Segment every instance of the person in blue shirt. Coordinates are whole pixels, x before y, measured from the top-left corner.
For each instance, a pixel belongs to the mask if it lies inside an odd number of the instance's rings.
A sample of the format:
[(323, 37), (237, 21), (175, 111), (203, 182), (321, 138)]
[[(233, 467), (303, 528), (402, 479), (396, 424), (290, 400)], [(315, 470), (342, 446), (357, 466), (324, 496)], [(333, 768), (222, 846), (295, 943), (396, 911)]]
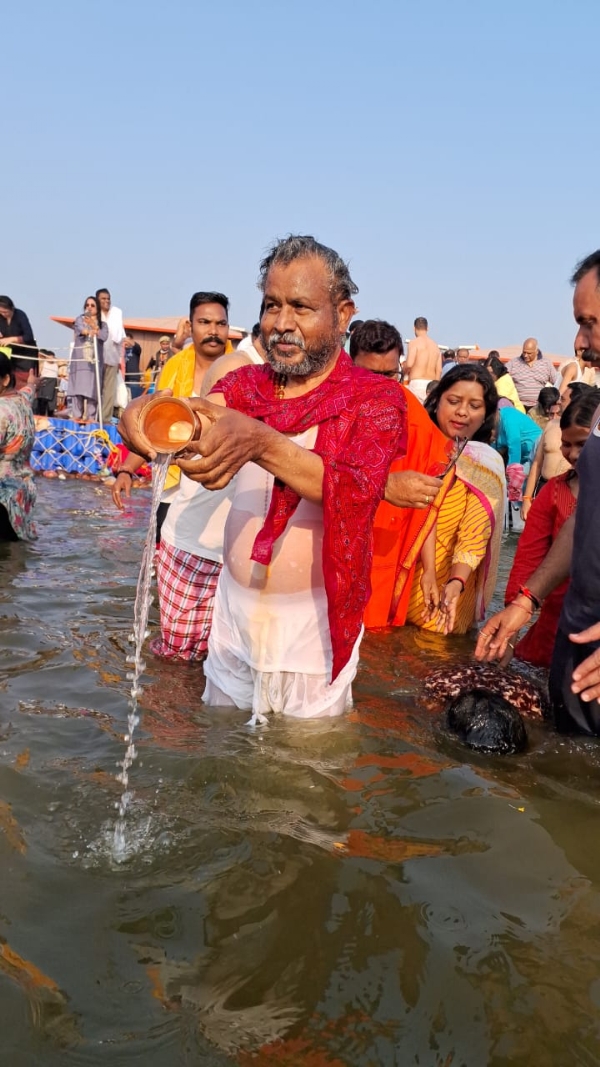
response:
[(514, 463), (523, 465), (531, 461), (538, 440), (541, 435), (542, 429), (532, 419), (515, 409), (511, 404), (499, 406), (498, 415), (497, 431), (495, 446), (499, 451), (507, 453), (506, 460), (507, 466)]

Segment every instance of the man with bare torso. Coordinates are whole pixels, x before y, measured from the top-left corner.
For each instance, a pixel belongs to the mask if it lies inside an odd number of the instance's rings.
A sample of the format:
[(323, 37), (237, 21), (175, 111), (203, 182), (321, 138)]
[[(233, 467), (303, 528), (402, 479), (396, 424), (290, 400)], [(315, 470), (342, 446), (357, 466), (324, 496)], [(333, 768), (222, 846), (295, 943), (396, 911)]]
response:
[(408, 386), (422, 403), (426, 397), (427, 384), (431, 381), (440, 379), (442, 371), (442, 359), (439, 347), (428, 335), (428, 320), (423, 317), (417, 317), (414, 322), (415, 339), (409, 342), (405, 370), (409, 379)]

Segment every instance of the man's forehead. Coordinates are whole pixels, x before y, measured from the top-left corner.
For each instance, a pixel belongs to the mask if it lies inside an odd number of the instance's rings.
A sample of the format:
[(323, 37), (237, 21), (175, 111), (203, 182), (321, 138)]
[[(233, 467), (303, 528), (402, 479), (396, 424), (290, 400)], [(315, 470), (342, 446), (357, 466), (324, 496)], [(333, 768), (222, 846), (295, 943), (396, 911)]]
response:
[(356, 359), (367, 359), (370, 361), (382, 361), (399, 363), (400, 359), (400, 353), (398, 347), (395, 347), (383, 353), (360, 349), (357, 354)]
[(214, 303), (205, 303), (197, 305), (194, 310), (193, 317), (195, 319), (222, 319), (227, 320), (227, 314), (226, 310), (222, 305), (212, 302)]
[(600, 287), (597, 276), (595, 271), (590, 271), (578, 282), (575, 288), (573, 298), (573, 304), (576, 316), (584, 314), (586, 308), (593, 314), (598, 314), (600, 307)]
[(283, 293), (297, 295), (304, 291), (313, 290), (321, 290), (325, 294), (331, 294), (331, 278), (326, 265), (319, 257), (313, 256), (299, 257), (288, 264), (280, 263), (273, 264), (268, 273), (265, 283), (265, 296), (277, 293)]

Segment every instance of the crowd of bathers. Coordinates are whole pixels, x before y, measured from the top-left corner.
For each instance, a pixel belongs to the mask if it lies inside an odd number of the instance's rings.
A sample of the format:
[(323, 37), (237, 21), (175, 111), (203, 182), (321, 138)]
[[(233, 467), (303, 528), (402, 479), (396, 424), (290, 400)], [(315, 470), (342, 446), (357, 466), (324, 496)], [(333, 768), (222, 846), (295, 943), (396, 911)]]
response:
[[(541, 354), (536, 338), (526, 338), (520, 355), (505, 364), (494, 350), (483, 358), (466, 347), (443, 351), (429, 336), (427, 319), (417, 316), (406, 352), (398, 328), (382, 319), (357, 320), (354, 299), (357, 288), (342, 257), (311, 237), (291, 236), (275, 244), (260, 265), (261, 308), (257, 325), (236, 351), (229, 351), (229, 299), (213, 289), (193, 293), (189, 311), (189, 343), (167, 359), (157, 381), (157, 396), (184, 399), (202, 428), (196, 439), (172, 455), (159, 510), (157, 556), (160, 634), (151, 645), (155, 654), (178, 662), (203, 661), (206, 684), (203, 699), (209, 706), (232, 705), (251, 712), (255, 724), (274, 711), (296, 717), (334, 716), (348, 708), (364, 630), (413, 624), (445, 637), (480, 628), (476, 656), (507, 665), (511, 657), (550, 670), (551, 709), (558, 728), (600, 732), (595, 673), (599, 665), (600, 570), (592, 545), (598, 493), (593, 489), (600, 347), (600, 252), (584, 259), (573, 276), (578, 331), (574, 358), (556, 367)], [(33, 381), (18, 390), (10, 336), (0, 358), (0, 537), (26, 539), (36, 536), (32, 516), (36, 488), (27, 460), (31, 446)], [(157, 400), (139, 394), (126, 407), (118, 428), (127, 447), (111, 493), (118, 508), (125, 506), (136, 472), (156, 453), (144, 430), (144, 409)], [(502, 614), (485, 619), (496, 586), (501, 539), (509, 531), (520, 533)], [(100, 335), (103, 309), (89, 306)]]

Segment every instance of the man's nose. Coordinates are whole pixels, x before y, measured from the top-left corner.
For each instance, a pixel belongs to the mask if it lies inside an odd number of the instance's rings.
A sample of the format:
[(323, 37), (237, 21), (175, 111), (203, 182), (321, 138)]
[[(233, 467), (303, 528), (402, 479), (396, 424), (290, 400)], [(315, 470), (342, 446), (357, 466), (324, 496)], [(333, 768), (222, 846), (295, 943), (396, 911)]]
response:
[(574, 346), (575, 350), (582, 349), (587, 350), (589, 347), (589, 341), (588, 337), (587, 332), (583, 326), (580, 326), (577, 333), (575, 340)]
[(283, 333), (294, 330), (296, 325), (295, 314), (294, 309), (288, 305), (283, 305), (280, 307), (274, 327), (278, 332)]

